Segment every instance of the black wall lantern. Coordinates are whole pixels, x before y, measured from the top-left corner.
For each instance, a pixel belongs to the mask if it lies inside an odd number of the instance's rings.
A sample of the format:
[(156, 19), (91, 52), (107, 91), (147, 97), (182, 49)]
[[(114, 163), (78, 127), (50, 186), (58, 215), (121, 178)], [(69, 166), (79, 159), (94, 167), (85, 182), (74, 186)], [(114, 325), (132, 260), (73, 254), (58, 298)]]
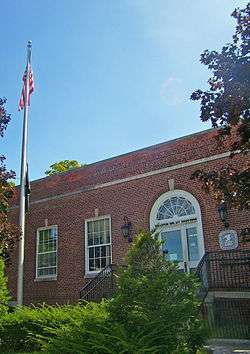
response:
[(222, 201), (219, 206), (218, 208), (218, 212), (221, 220), (224, 224), (226, 228), (227, 227), (229, 226), (228, 219), (228, 212), (226, 204), (224, 201)]
[(124, 237), (128, 239), (128, 242), (132, 242), (132, 238), (131, 233), (132, 229), (132, 225), (130, 221), (128, 221), (128, 219), (126, 216), (122, 219), (124, 220), (124, 224), (121, 226), (121, 230)]

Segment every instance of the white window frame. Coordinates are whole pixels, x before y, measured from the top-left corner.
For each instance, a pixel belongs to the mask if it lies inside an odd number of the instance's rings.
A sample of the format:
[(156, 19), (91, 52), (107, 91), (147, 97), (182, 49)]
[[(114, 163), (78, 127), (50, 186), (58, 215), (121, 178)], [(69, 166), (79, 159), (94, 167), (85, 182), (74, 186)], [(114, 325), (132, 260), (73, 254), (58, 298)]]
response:
[[(195, 224), (197, 228), (197, 232), (199, 252), (200, 258), (201, 259), (205, 252), (205, 247), (204, 242), (202, 221), (201, 212), (200, 206), (196, 198), (190, 193), (186, 191), (182, 190), (176, 190), (178, 189), (172, 191), (168, 191), (159, 196), (154, 203), (151, 209), (150, 216), (150, 228), (152, 232), (156, 233), (160, 233), (165, 230), (169, 230), (179, 228), (180, 224), (184, 223), (184, 225), (190, 225)], [(162, 220), (157, 220), (157, 214), (159, 209), (163, 202), (167, 199), (175, 196), (178, 197), (183, 197), (190, 201), (193, 206), (195, 210), (195, 215), (186, 216), (180, 217), (176, 219), (175, 218)]]
[[(57, 279), (58, 269), (58, 226), (56, 225), (50, 225), (52, 226), (42, 227), (38, 228), (37, 230), (36, 249), (36, 280), (43, 280), (47, 279), (51, 280), (55, 280)], [(56, 252), (56, 274), (50, 275), (38, 275), (38, 253), (39, 245), (39, 235), (40, 231), (41, 231), (47, 230), (55, 228), (56, 230), (57, 237), (56, 242), (56, 251), (52, 251), (55, 252)], [(49, 266), (48, 268), (50, 268)]]
[(88, 253), (89, 255), (88, 248), (89, 250), (88, 241), (88, 222), (90, 222), (107, 219), (109, 220), (110, 239), (110, 243), (102, 244), (102, 246), (105, 246), (110, 245), (111, 265), (112, 263), (112, 239), (111, 220), (111, 216), (109, 215), (103, 215), (105, 216), (100, 216), (87, 219), (85, 219), (85, 275), (90, 275), (92, 276), (97, 274), (103, 270), (97, 271), (90, 271), (89, 268), (89, 260)]

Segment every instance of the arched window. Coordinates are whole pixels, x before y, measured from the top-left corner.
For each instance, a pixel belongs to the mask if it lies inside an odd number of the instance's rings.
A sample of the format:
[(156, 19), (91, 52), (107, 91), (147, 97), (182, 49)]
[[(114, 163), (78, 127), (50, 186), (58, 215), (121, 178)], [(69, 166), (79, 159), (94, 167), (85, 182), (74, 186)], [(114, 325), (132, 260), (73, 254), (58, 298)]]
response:
[(151, 210), (150, 217), (150, 227), (158, 233), (163, 243), (163, 251), (169, 261), (178, 261), (180, 269), (187, 271), (195, 269), (204, 253), (204, 244), (202, 230), (202, 225), (200, 207), (198, 201), (188, 192), (179, 190), (175, 190), (164, 193), (156, 200)]
[(187, 199), (181, 196), (172, 196), (174, 197), (167, 198), (162, 204), (159, 208), (157, 214), (157, 220), (165, 220), (181, 218), (183, 217), (196, 215), (195, 214), (195, 209), (191, 202)]

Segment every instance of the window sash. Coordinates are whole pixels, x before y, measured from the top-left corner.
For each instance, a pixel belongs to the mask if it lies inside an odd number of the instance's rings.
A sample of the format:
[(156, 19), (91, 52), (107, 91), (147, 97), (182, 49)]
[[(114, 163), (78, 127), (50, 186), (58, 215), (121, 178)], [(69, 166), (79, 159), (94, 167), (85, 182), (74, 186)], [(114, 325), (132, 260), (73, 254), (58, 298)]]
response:
[(57, 269), (56, 265), (55, 267), (50, 267), (38, 268), (37, 271), (37, 278), (44, 278), (55, 277), (56, 275)]
[[(40, 228), (37, 231), (37, 238), (36, 261), (36, 278), (48, 278), (57, 276), (57, 261), (58, 239), (58, 232), (56, 224), (55, 226)], [(52, 248), (48, 251), (49, 246)]]
[(85, 231), (86, 259), (85, 261), (86, 273), (96, 273), (100, 271), (112, 262), (111, 232), (111, 221), (110, 217), (103, 217), (101, 218), (91, 219), (85, 221)]
[(102, 219), (100, 219), (89, 221), (87, 221), (87, 246), (93, 246), (103, 244), (109, 244), (110, 242), (110, 220), (106, 218)]

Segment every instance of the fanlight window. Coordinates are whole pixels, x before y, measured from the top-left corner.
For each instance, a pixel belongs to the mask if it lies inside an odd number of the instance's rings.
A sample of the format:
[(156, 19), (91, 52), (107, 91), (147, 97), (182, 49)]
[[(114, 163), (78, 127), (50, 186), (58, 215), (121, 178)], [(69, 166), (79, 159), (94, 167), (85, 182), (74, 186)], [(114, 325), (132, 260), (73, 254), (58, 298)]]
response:
[(195, 215), (195, 210), (193, 206), (190, 201), (183, 197), (176, 196), (168, 199), (164, 201), (162, 205), (160, 207), (157, 214), (157, 220), (163, 220), (182, 217)]

